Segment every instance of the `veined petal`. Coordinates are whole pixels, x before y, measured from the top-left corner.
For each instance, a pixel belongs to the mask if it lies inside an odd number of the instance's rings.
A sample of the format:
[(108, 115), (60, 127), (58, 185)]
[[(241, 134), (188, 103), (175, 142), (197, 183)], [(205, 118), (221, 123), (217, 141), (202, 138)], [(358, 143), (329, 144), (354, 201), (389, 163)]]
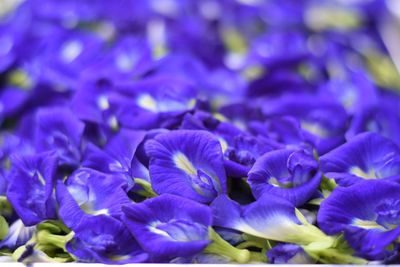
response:
[(256, 201), (246, 206), (241, 206), (237, 203), (229, 199), (226, 195), (222, 195), (215, 199), (211, 205), (213, 213), (213, 225), (237, 230), (251, 235), (271, 240), (301, 244), (305, 245), (316, 241), (331, 242), (328, 237), (323, 235), (315, 226), (308, 224), (302, 224), (297, 216), (295, 208), (292, 203), (282, 198), (269, 194), (265, 194)]
[(248, 174), (248, 182), (255, 197), (260, 198), (263, 194), (268, 193), (280, 196), (290, 201), (297, 206), (301, 205), (311, 198), (316, 191), (320, 183), (322, 175), (318, 170), (318, 162), (311, 156), (303, 151), (285, 150), (276, 150), (267, 153), (258, 159)]
[(216, 196), (226, 191), (226, 180), (223, 162), (221, 147), (217, 139), (210, 133), (203, 131), (195, 131), (179, 130), (159, 135), (146, 143), (146, 151), (150, 159), (150, 165), (149, 167), (151, 180), (154, 190), (158, 193), (170, 193), (186, 197), (200, 202), (207, 203), (211, 202)]
[(56, 210), (54, 197), (52, 195), (55, 184), (56, 177), (55, 173), (57, 168), (57, 159), (54, 153), (45, 152), (36, 155), (22, 156), (14, 156), (12, 160), (12, 169), (8, 177), (9, 183), (7, 193), (7, 197), (15, 210), (25, 225), (28, 226), (34, 225), (46, 219), (56, 219)]
[(40, 109), (37, 114), (36, 121), (37, 128), (36, 133), (36, 147), (39, 151), (54, 150), (57, 152), (60, 164), (63, 164), (71, 166), (77, 166), (80, 160), (81, 154), (80, 150), (81, 138), (84, 128), (84, 124), (78, 120), (70, 110), (61, 108), (47, 108), (45, 109)]
[(57, 199), (60, 206), (58, 215), (62, 218), (66, 225), (73, 229), (80, 224), (84, 218), (103, 214), (118, 218), (122, 215), (121, 210), (122, 205), (127, 204), (131, 202), (127, 195), (123, 189), (125, 182), (123, 178), (113, 175), (109, 175), (87, 168), (81, 168), (76, 171), (69, 177), (65, 183), (59, 182), (57, 186)]
[(119, 264), (145, 262), (148, 258), (148, 256), (139, 246), (134, 238), (128, 231), (123, 223), (111, 217), (103, 215), (99, 215), (100, 216), (86, 217), (83, 221), (83, 223), (74, 230), (75, 234), (73, 239), (67, 245), (67, 250), (81, 261), (86, 262), (100, 262), (106, 264)]
[(346, 188), (336, 188), (328, 198), (322, 202), (318, 215), (318, 224), (323, 231), (329, 234), (336, 234), (344, 232), (345, 236), (349, 243), (356, 251), (358, 255), (374, 260), (383, 259), (388, 253), (387, 248), (400, 234), (400, 204), (398, 195), (400, 188), (399, 184), (387, 181), (379, 180), (370, 180), (361, 182)]
[(376, 179), (389, 178), (399, 180), (395, 177), (400, 175), (400, 150), (396, 144), (390, 140), (376, 133), (364, 133), (358, 135), (339, 147), (333, 150), (321, 157), (321, 169), (328, 177), (333, 178), (341, 185), (348, 186), (366, 179)]
[(208, 228), (211, 224), (211, 210), (206, 206), (198, 203), (181, 197), (168, 194), (163, 195), (150, 199), (138, 204), (133, 204), (123, 207), (124, 216), (123, 221), (145, 251), (151, 254), (164, 259), (171, 259), (177, 257), (185, 257), (192, 256), (200, 252), (211, 242), (208, 238)]

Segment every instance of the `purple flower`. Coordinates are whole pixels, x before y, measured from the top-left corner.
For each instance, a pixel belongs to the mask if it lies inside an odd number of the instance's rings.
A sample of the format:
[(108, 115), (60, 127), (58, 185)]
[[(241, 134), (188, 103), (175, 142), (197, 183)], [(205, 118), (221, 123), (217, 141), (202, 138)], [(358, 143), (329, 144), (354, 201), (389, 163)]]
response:
[(129, 232), (123, 223), (111, 217), (103, 215), (86, 217), (78, 227), (74, 229), (74, 237), (66, 246), (67, 251), (75, 256), (80, 262), (98, 262), (106, 264), (115, 264), (138, 263), (147, 261), (148, 256), (140, 247), (134, 238)]
[(260, 198), (263, 194), (267, 193), (279, 196), (291, 201), (294, 205), (299, 206), (303, 204), (312, 197), (317, 190), (321, 181), (322, 174), (318, 169), (318, 163), (310, 152), (289, 150), (276, 150), (267, 153), (258, 158), (248, 175), (248, 182), (255, 197)]
[(335, 179), (341, 186), (348, 186), (363, 180), (380, 179), (384, 178), (398, 180), (400, 172), (399, 162), (400, 160), (400, 150), (394, 142), (376, 133), (363, 133), (355, 137), (344, 144), (321, 157), (321, 169), (327, 177)]
[(208, 238), (208, 229), (211, 225), (212, 216), (209, 207), (191, 200), (169, 194), (165, 194), (160, 196), (150, 199), (138, 204), (133, 204), (123, 207), (124, 216), (123, 221), (144, 250), (153, 255), (162, 259), (171, 259), (177, 257), (187, 257), (192, 256), (202, 251), (211, 242)]
[(222, 193), (226, 192), (226, 179), (220, 142), (210, 133), (203, 131), (198, 131), (178, 130), (156, 136), (153, 140), (149, 140), (146, 144), (146, 151), (150, 159), (150, 163), (149, 167), (151, 182), (154, 190), (160, 194), (165, 193), (169, 193), (189, 198), (204, 203), (209, 203), (216, 197)]
[(139, 145), (144, 139), (145, 135), (145, 131), (137, 131), (122, 129), (119, 132), (110, 138), (104, 148), (102, 149), (92, 144), (88, 145), (83, 156), (82, 166), (86, 167), (106, 173), (117, 175), (121, 175), (126, 181), (128, 187), (132, 187), (134, 178), (140, 178), (145, 180), (149, 180), (148, 171), (144, 165), (139, 161), (135, 155), (137, 149)]
[(81, 146), (82, 136), (84, 129), (84, 124), (76, 118), (70, 110), (62, 108), (47, 108), (43, 109), (40, 109), (37, 114), (36, 119), (35, 146), (37, 151), (41, 151), (54, 150), (58, 156), (60, 164), (74, 167), (79, 165), (81, 157)]
[(131, 202), (123, 188), (126, 184), (126, 180), (116, 175), (106, 174), (87, 168), (80, 168), (67, 178), (66, 182), (58, 181), (56, 189), (56, 195), (59, 206), (58, 212), (60, 217), (67, 226), (73, 229), (80, 225), (85, 218), (103, 214), (117, 218), (122, 216), (121, 206)]
[(276, 99), (264, 102), (263, 109), (264, 114), (268, 116), (293, 116), (299, 120), (305, 140), (313, 145), (317, 150), (319, 154), (323, 154), (341, 144), (344, 142), (344, 135), (348, 118), (344, 108), (338, 103), (327, 97), (319, 97), (317, 102), (316, 100), (316, 96), (309, 94), (289, 94)]
[(388, 248), (400, 235), (400, 227), (398, 227), (400, 220), (400, 201), (398, 195), (400, 189), (400, 185), (392, 182), (378, 180), (362, 181), (350, 187), (344, 188), (340, 187), (334, 190), (330, 196), (322, 203), (317, 218), (318, 224), (322, 230), (328, 234), (339, 234), (344, 232), (346, 239), (357, 254), (370, 260), (380, 260), (390, 255)]
[(268, 262), (274, 264), (313, 264), (315, 261), (309, 256), (307, 254), (302, 248), (303, 247), (293, 244), (278, 244), (267, 252)]
[(9, 182), (7, 192), (7, 197), (16, 212), (26, 226), (34, 225), (42, 221), (57, 218), (56, 211), (56, 205), (53, 194), (56, 181), (57, 158), (54, 153), (45, 152), (34, 155), (14, 155), (12, 158), (12, 168), (7, 178)]
[(266, 193), (254, 202), (248, 205), (242, 206), (230, 199), (226, 195), (222, 195), (215, 199), (211, 205), (213, 216), (213, 225), (239, 231), (254, 236), (266, 239), (278, 241), (294, 243), (302, 245), (307, 245), (314, 242), (326, 243), (329, 247), (334, 240), (326, 236), (316, 227), (307, 222), (303, 215), (295, 209), (292, 203), (283, 198)]

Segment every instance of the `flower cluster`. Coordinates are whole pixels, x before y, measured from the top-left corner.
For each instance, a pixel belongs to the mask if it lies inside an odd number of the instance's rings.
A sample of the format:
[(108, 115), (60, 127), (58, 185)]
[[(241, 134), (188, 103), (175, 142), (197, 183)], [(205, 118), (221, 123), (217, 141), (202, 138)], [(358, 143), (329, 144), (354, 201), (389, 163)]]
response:
[(238, 262), (364, 264), (368, 262), (400, 263), (400, 80), (385, 37), (390, 29), (389, 10), (384, 0), (356, 1), (308, 0), (304, 1), (274, 0), (27, 0), (23, 1), (4, 1), (0, 15), (0, 261), (96, 262), (110, 264), (141, 263), (219, 263)]

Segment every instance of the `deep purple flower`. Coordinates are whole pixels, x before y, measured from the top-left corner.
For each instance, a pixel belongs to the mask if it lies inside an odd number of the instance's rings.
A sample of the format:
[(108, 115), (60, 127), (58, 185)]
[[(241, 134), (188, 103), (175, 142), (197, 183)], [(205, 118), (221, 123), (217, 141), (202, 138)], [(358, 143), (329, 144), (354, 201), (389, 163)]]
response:
[(12, 168), (7, 178), (9, 182), (7, 192), (7, 197), (16, 212), (26, 226), (34, 225), (42, 221), (50, 219), (56, 219), (56, 205), (53, 193), (56, 181), (57, 158), (54, 153), (45, 152), (34, 155), (14, 155), (12, 158)]
[(140, 178), (145, 180), (149, 180), (148, 169), (134, 156), (139, 145), (144, 139), (145, 135), (145, 131), (135, 131), (124, 129), (120, 129), (122, 130), (110, 138), (104, 148), (102, 149), (92, 144), (88, 145), (84, 154), (83, 159), (82, 166), (86, 167), (106, 173), (119, 175), (126, 179), (126, 182), (129, 188), (133, 186), (133, 178)]
[(254, 236), (271, 240), (294, 243), (302, 245), (306, 245), (315, 242), (327, 242), (328, 245), (334, 241), (330, 237), (326, 236), (316, 227), (306, 222), (305, 218), (301, 216), (292, 203), (283, 198), (266, 193), (254, 202), (248, 205), (242, 206), (230, 199), (226, 195), (222, 195), (215, 199), (211, 205), (213, 216), (213, 225), (239, 231)]
[(248, 182), (252, 190), (253, 194), (256, 198), (260, 198), (263, 194), (267, 193), (279, 196), (291, 201), (294, 205), (299, 206), (303, 204), (312, 197), (317, 190), (321, 181), (322, 174), (318, 169), (318, 163), (310, 152), (305, 151), (283, 150), (277, 150), (266, 153), (258, 159), (248, 174)]
[(396, 183), (379, 180), (362, 181), (347, 188), (337, 187), (326, 200), (322, 202), (318, 215), (318, 224), (323, 231), (329, 234), (335, 234), (344, 233), (347, 240), (358, 256), (364, 257), (370, 260), (379, 260), (391, 254), (387, 247), (396, 240), (400, 234), (400, 203), (398, 196), (400, 186)]
[(151, 160), (149, 166), (151, 182), (154, 190), (159, 194), (168, 193), (183, 196), (204, 203), (209, 203), (216, 197), (222, 193), (226, 192), (226, 179), (220, 142), (211, 134), (204, 131), (196, 131), (180, 130), (158, 135), (146, 143), (146, 151)]
[(122, 215), (121, 206), (131, 202), (124, 189), (127, 181), (118, 175), (106, 174), (87, 168), (80, 168), (67, 178), (66, 182), (58, 181), (56, 189), (56, 195), (59, 206), (58, 212), (60, 217), (67, 226), (73, 229), (80, 225), (85, 218), (103, 214), (117, 218)]
[(192, 256), (202, 251), (211, 242), (208, 238), (208, 229), (211, 225), (212, 216), (209, 207), (191, 200), (168, 194), (163, 195), (150, 199), (138, 204), (132, 204), (123, 208), (124, 216), (123, 221), (145, 251), (162, 259), (171, 259), (177, 257), (185, 257)]
[(313, 264), (315, 261), (309, 256), (307, 254), (302, 248), (303, 247), (293, 244), (278, 244), (270, 250), (267, 253), (268, 262), (274, 264)]
[(320, 97), (316, 102), (316, 96), (309, 94), (289, 94), (280, 98), (269, 101), (266, 100), (263, 106), (264, 114), (268, 116), (293, 116), (299, 120), (306, 141), (312, 144), (317, 150), (319, 154), (323, 154), (341, 144), (345, 141), (344, 137), (347, 121), (347, 115), (343, 107), (338, 103), (327, 97)]
[(123, 223), (111, 217), (103, 215), (86, 217), (78, 227), (74, 229), (74, 237), (66, 246), (67, 251), (75, 256), (80, 262), (98, 262), (106, 264), (117, 264), (138, 263), (147, 261), (148, 255), (143, 251), (134, 238), (129, 232)]
[(81, 148), (82, 136), (84, 128), (84, 124), (76, 118), (70, 110), (62, 108), (48, 108), (44, 109), (40, 109), (37, 114), (36, 119), (35, 146), (37, 151), (41, 151), (54, 150), (58, 156), (60, 164), (74, 167), (79, 165), (81, 157)]
[(375, 133), (363, 133), (355, 137), (344, 144), (321, 157), (321, 169), (327, 177), (335, 179), (340, 185), (347, 186), (364, 180), (379, 179), (385, 178), (399, 180), (400, 169), (399, 165), (400, 159), (400, 150), (396, 144), (389, 139)]

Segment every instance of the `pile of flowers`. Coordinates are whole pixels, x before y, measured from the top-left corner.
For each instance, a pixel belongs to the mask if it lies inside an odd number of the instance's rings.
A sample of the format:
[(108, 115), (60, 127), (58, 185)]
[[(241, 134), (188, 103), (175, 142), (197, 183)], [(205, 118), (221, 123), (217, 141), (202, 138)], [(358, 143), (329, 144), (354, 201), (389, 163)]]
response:
[(138, 263), (345, 263), (364, 264), (369, 262), (400, 263), (400, 79), (386, 44), (388, 9), (385, 1), (372, 1), (271, 0), (90, 0), (25, 0), (6, 4), (0, 13), (0, 261), (97, 262), (111, 264)]

